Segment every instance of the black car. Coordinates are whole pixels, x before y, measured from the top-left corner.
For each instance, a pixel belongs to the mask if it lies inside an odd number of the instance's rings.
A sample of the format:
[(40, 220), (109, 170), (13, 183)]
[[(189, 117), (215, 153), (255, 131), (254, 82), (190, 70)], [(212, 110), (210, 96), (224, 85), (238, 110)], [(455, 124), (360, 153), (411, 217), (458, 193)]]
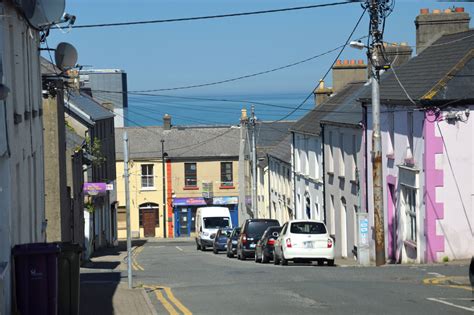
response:
[(234, 228), (230, 236), (227, 240), (227, 257), (232, 258), (233, 258), (236, 253), (237, 241), (240, 234), (241, 227), (237, 227), (235, 228)]
[(220, 228), (217, 232), (214, 238), (213, 246), (213, 250), (214, 254), (218, 254), (219, 251), (226, 251), (227, 247), (227, 241), (233, 229), (229, 228)]
[(273, 226), (266, 229), (262, 237), (257, 243), (255, 253), (255, 262), (260, 263), (267, 263), (271, 260), (273, 260), (274, 245), (275, 241), (278, 237), (282, 227), (278, 226)]
[(237, 244), (237, 256), (239, 260), (244, 260), (249, 257), (253, 257), (255, 253), (256, 244), (261, 238), (263, 234), (268, 227), (275, 226), (280, 226), (278, 220), (270, 219), (247, 219), (242, 226), (241, 230)]

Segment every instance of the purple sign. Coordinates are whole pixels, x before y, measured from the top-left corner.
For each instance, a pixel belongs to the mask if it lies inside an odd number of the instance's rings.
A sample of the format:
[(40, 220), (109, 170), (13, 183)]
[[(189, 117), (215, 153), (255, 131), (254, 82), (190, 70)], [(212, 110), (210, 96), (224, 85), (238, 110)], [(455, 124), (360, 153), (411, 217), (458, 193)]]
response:
[(83, 188), (84, 193), (90, 196), (94, 196), (105, 195), (106, 193), (107, 188), (107, 184), (105, 183), (84, 183)]
[(206, 205), (204, 198), (200, 197), (197, 197), (193, 198), (173, 198), (173, 204), (174, 206), (191, 205)]

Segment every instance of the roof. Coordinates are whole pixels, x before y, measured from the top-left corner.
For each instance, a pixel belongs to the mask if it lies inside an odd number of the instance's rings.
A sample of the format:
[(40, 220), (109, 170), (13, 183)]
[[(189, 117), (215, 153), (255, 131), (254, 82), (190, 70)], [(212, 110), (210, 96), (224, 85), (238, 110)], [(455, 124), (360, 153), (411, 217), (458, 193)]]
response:
[(263, 121), (256, 124), (256, 135), (257, 157), (261, 160), (258, 164), (262, 167), (265, 167), (267, 162), (266, 158), (266, 154), (281, 142), (285, 137), (288, 133), (290, 128), (296, 122), (292, 121), (279, 121), (267, 122)]
[(353, 83), (350, 83), (340, 92), (344, 92), (346, 96), (345, 98), (339, 98), (338, 105), (334, 107), (332, 112), (326, 114), (321, 121), (322, 124), (337, 124), (359, 126), (359, 124), (362, 119), (363, 112), (360, 104), (357, 100), (366, 91), (371, 89), (371, 85), (364, 82), (357, 82)]
[(163, 126), (152, 126), (148, 127), (128, 127), (115, 129), (116, 154), (117, 160), (123, 160), (123, 131), (127, 131), (129, 142), (129, 159), (161, 159), (161, 139), (165, 140), (164, 145), (164, 150), (170, 158), (194, 159), (203, 158), (238, 158), (239, 154), (240, 140), (240, 128), (235, 126), (177, 127), (173, 127), (169, 130), (163, 130)]
[(40, 59), (41, 67), (41, 71), (42, 75), (57, 75), (61, 73), (61, 70), (52, 63), (45, 58), (41, 56)]
[[(443, 36), (429, 47), (424, 50), (417, 56), (413, 58), (401, 66), (395, 69), (396, 76), (395, 77), (393, 69), (382, 75), (380, 89), (381, 100), (387, 101), (400, 100), (408, 100), (406, 93), (414, 100), (427, 100), (457, 98), (461, 95), (465, 98), (474, 98), (474, 91), (471, 89), (466, 89), (466, 86), (473, 86), (474, 82), (472, 75), (472, 58), (474, 55), (474, 30), (467, 31)], [(370, 101), (371, 95), (369, 90), (361, 98), (361, 99)], [(469, 65), (470, 76), (460, 76), (466, 71), (462, 69)], [(403, 91), (397, 78), (403, 85), (407, 93)], [(450, 91), (448, 94), (445, 93), (446, 89)]]
[(268, 155), (275, 158), (280, 160), (289, 164), (291, 163), (291, 144), (292, 138), (291, 134), (288, 134), (287, 136), (268, 152)]
[[(309, 112), (298, 121), (296, 122), (291, 131), (298, 133), (308, 134), (317, 136), (320, 134), (321, 130), (320, 122), (325, 119), (331, 113), (337, 109), (340, 105), (350, 101), (352, 97), (356, 90), (360, 88), (363, 82), (359, 82), (355, 84), (349, 84), (344, 88), (332, 96), (324, 103), (316, 107)], [(354, 115), (351, 115), (353, 120), (358, 113), (354, 113)], [(360, 114), (359, 116), (359, 122), (360, 120)]]
[(65, 96), (65, 102), (66, 110), (72, 112), (81, 118), (85, 120), (90, 123), (95, 121), (104, 119), (113, 118), (114, 114), (92, 98), (88, 95), (82, 92), (74, 91), (74, 90), (68, 92)]

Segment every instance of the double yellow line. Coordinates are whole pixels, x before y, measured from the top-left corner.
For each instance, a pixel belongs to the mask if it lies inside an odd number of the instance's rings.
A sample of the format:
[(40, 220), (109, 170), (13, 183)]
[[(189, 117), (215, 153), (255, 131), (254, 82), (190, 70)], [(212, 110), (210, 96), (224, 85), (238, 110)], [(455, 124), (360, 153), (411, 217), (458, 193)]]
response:
[(172, 292), (171, 288), (165, 286), (151, 285), (146, 285), (143, 287), (154, 293), (159, 302), (160, 302), (170, 315), (177, 315), (181, 314), (186, 315), (192, 315), (192, 312), (187, 308), (176, 298)]
[(144, 271), (144, 268), (138, 263), (136, 259), (139, 254), (143, 251), (144, 247), (142, 246), (140, 246), (133, 251), (132, 256), (132, 266), (133, 270), (139, 270)]
[(456, 279), (461, 279), (464, 277), (436, 277), (434, 278), (427, 278), (423, 280), (423, 283), (427, 285), (431, 285), (448, 287), (453, 288), (467, 290), (471, 291), (472, 289), (470, 286), (458, 284), (449, 284), (449, 281), (455, 282)]

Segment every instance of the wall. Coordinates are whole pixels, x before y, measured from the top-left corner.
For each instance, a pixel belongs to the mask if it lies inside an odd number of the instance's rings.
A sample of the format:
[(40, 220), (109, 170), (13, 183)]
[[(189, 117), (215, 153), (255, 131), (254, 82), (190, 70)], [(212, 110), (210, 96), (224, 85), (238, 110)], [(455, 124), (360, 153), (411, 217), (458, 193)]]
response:
[[(354, 128), (325, 124), (324, 127), (324, 154), (325, 167), (324, 171), (325, 181), (325, 211), (328, 215), (327, 220), (327, 225), (335, 228), (334, 234), (336, 239), (335, 248), (337, 256), (348, 257), (354, 257), (352, 250), (357, 244), (357, 227), (356, 229), (357, 212), (361, 211), (365, 211), (365, 203), (363, 194), (365, 173), (364, 172), (364, 150), (362, 143), (364, 134), (361, 128)], [(344, 137), (342, 149), (339, 141), (341, 133)], [(332, 148), (334, 162), (328, 160), (332, 158), (329, 152)], [(344, 162), (342, 165), (340, 157), (343, 152), (344, 156)], [(345, 200), (345, 208), (344, 210), (342, 200)], [(334, 167), (330, 168), (331, 162)], [(334, 200), (334, 205), (330, 203)], [(332, 141), (329, 140), (332, 135)]]
[[(28, 27), (21, 16), (7, 3), (1, 1), (0, 6), (0, 41), (0, 52), (3, 74), (2, 83), (10, 89), (10, 93), (5, 101), (0, 102), (0, 127), (4, 127), (0, 132), (8, 137), (0, 137), (0, 201), (0, 261), (8, 264), (4, 277), (0, 277), (0, 286), (4, 289), (0, 293), (0, 313), (5, 314), (11, 313), (11, 249), (14, 245), (19, 244), (45, 241), (45, 235), (43, 227), (44, 219), (44, 190), (42, 120), (41, 77), (39, 55), (39, 38), (38, 33)], [(13, 122), (16, 115), (17, 123)]]
[(270, 156), (269, 161), (269, 170), (270, 178), (269, 183), (270, 187), (269, 206), (271, 215), (271, 218), (277, 219), (281, 225), (287, 221), (293, 218), (293, 192), (291, 178), (291, 164), (279, 160)]
[[(463, 121), (455, 121), (451, 122), (441, 118), (426, 129), (428, 142), (427, 146), (433, 147), (437, 143), (437, 150), (431, 157), (440, 180), (432, 192), (435, 194), (434, 212), (432, 216), (435, 220), (434, 215), (438, 214), (438, 220), (426, 222), (428, 226), (433, 227), (433, 242), (440, 241), (439, 246), (427, 249), (427, 260), (441, 261), (446, 255), (450, 260), (457, 259), (470, 259), (474, 251), (474, 242), (467, 241), (473, 239), (474, 213), (472, 208), (474, 199), (474, 128), (473, 115), (474, 106), (469, 106), (470, 112), (469, 118), (465, 116), (464, 108), (455, 109), (452, 111), (459, 114)], [(448, 111), (443, 111), (440, 117), (445, 117)], [(434, 121), (433, 117), (427, 117), (430, 121)]]

